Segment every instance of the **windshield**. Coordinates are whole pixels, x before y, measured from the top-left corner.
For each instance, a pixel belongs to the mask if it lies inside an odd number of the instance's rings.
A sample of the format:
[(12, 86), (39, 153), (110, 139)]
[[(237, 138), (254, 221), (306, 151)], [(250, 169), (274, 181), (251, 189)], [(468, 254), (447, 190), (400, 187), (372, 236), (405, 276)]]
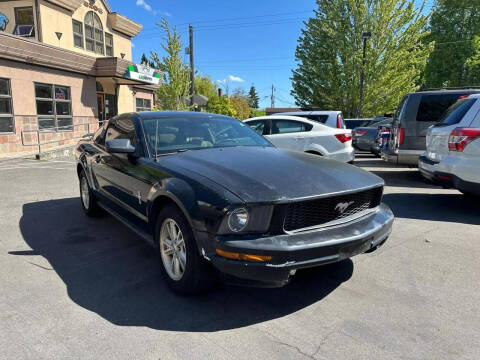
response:
[(188, 150), (197, 150), (209, 148), (244, 146), (272, 146), (271, 143), (251, 129), (248, 125), (232, 118), (209, 115), (203, 117), (197, 116), (192, 117), (184, 116), (160, 116), (153, 118), (147, 118), (142, 120), (143, 125), (148, 146), (152, 154), (162, 154)]

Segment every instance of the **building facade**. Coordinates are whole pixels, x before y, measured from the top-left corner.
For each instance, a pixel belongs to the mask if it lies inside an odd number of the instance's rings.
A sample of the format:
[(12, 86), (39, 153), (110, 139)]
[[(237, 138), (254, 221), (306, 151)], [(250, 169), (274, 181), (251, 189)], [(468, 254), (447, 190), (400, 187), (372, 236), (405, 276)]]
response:
[(113, 12), (106, 1), (82, 0), (17, 0), (13, 1), (0, 1), (0, 157), (26, 153), (37, 152), (40, 144), (41, 150), (74, 144), (82, 134), (96, 130), (99, 122), (120, 113), (149, 110), (153, 107), (155, 91), (160, 81), (160, 74), (149, 68), (132, 63), (132, 50), (131, 39), (141, 31), (142, 26), (120, 14)]

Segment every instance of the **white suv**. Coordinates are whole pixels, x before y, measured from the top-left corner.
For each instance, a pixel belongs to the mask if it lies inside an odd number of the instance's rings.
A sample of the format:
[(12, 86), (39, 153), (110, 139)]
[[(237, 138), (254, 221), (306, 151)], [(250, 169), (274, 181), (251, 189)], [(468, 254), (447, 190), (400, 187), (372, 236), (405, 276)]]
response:
[(471, 194), (480, 195), (480, 94), (474, 94), (462, 98), (449, 108), (439, 123), (431, 127), (427, 133), (427, 151), (419, 158), (419, 170), (424, 177), (445, 187), (453, 187), (465, 194)]

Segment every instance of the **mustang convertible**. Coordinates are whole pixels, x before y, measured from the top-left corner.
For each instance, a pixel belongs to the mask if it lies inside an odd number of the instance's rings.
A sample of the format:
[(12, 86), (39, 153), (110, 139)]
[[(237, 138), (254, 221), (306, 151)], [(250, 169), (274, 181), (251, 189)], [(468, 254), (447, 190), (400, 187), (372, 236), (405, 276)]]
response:
[(217, 279), (247, 285), (273, 287), (286, 285), (298, 269), (334, 262), (377, 249), (385, 242), (390, 233), (394, 217), (390, 209), (381, 202), (384, 182), (378, 177), (357, 167), (314, 155), (278, 149), (243, 123), (232, 118), (213, 114), (188, 112), (145, 112), (120, 115), (108, 121), (92, 136), (81, 140), (76, 147), (77, 171), (80, 183), (81, 205), (88, 216), (97, 215), (101, 209), (111, 214), (154, 246), (159, 255), (161, 272), (171, 288), (180, 294), (193, 294), (205, 289)]

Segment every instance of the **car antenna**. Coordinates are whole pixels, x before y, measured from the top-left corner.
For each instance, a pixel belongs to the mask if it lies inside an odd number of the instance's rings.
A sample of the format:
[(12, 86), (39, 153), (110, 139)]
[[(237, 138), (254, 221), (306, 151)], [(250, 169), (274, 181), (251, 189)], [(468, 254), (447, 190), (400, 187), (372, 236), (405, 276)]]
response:
[(159, 119), (157, 117), (156, 122), (156, 129), (155, 146), (155, 158), (157, 162), (158, 156), (158, 146), (157, 148), (158, 140), (158, 123)]

